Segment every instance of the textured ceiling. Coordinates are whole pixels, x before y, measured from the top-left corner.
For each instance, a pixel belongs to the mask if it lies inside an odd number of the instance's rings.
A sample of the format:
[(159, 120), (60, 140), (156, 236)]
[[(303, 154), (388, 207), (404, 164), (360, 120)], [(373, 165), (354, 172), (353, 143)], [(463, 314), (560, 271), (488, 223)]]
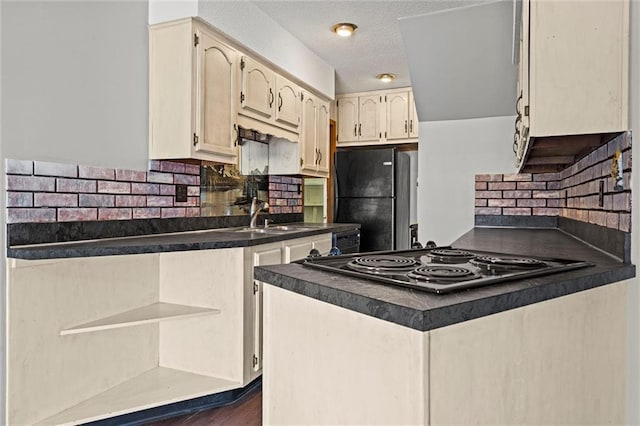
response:
[[(420, 15), (436, 11), (479, 3), (487, 0), (426, 0), (404, 1), (335, 1), (301, 0), (275, 1), (269, 0), (256, 0), (252, 2), (324, 60), (336, 69), (336, 94), (411, 86), (411, 83), (398, 22), (398, 18)], [(339, 38), (330, 29), (337, 22), (352, 22), (359, 28), (351, 38)], [(398, 75), (395, 81), (388, 84), (382, 83), (375, 79), (376, 74), (387, 72)]]

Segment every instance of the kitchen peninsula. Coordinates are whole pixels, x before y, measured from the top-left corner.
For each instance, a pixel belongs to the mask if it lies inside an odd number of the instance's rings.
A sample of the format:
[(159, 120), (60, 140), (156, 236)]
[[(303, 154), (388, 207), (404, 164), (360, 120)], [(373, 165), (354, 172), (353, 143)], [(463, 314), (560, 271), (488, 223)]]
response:
[(267, 283), (264, 292), (264, 338), (263, 415), (266, 424), (548, 424), (624, 423), (626, 330), (626, 279), (634, 277), (636, 268), (557, 229), (474, 228), (453, 243), (453, 247), (534, 256), (582, 259), (596, 266), (441, 295), (385, 285), (364, 279), (347, 277), (294, 264), (255, 268), (255, 277)]

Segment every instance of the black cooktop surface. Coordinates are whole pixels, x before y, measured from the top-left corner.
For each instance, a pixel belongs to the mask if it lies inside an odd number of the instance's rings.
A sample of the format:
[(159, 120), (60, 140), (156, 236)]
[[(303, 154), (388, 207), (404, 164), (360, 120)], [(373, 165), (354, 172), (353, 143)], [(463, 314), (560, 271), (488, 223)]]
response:
[(443, 293), (532, 277), (562, 272), (592, 266), (590, 263), (577, 260), (546, 258), (472, 250), (463, 250), (450, 247), (437, 247), (433, 248), (397, 251), (375, 252), (323, 257), (308, 257), (302, 262), (305, 266), (346, 275), (369, 279), (379, 282), (435, 293)]

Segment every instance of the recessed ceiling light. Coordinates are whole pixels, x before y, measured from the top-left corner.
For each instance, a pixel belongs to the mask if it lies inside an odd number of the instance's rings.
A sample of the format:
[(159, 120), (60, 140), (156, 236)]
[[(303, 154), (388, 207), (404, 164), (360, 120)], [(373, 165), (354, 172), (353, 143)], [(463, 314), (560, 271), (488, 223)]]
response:
[(350, 36), (356, 31), (357, 27), (355, 24), (349, 23), (338, 23), (333, 26), (332, 29), (336, 34), (342, 37), (348, 37)]
[(391, 73), (384, 73), (376, 75), (376, 78), (385, 83), (388, 83), (392, 81), (396, 78), (396, 75)]

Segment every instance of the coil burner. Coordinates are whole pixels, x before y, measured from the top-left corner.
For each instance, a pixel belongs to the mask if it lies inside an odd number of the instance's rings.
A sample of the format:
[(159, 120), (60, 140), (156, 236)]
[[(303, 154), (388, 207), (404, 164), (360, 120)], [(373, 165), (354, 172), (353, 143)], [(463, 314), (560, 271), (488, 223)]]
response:
[(421, 265), (421, 263), (413, 258), (390, 255), (372, 255), (366, 256), (358, 257), (350, 261), (346, 266), (351, 269), (357, 271), (372, 274), (390, 275), (395, 274), (408, 272)]
[(492, 272), (497, 272), (517, 270), (525, 270), (537, 268), (543, 268), (549, 265), (546, 262), (536, 259), (527, 258), (483, 256), (478, 256), (471, 260), (471, 263), (485, 271)]
[(456, 249), (448, 249), (435, 249), (430, 251), (428, 255), (433, 263), (446, 263), (448, 264), (465, 263), (472, 259), (476, 257), (476, 255), (470, 252)]
[(407, 274), (408, 277), (423, 281), (438, 283), (442, 284), (459, 282), (478, 278), (479, 276), (469, 269), (455, 266), (441, 265), (430, 265), (417, 268)]

